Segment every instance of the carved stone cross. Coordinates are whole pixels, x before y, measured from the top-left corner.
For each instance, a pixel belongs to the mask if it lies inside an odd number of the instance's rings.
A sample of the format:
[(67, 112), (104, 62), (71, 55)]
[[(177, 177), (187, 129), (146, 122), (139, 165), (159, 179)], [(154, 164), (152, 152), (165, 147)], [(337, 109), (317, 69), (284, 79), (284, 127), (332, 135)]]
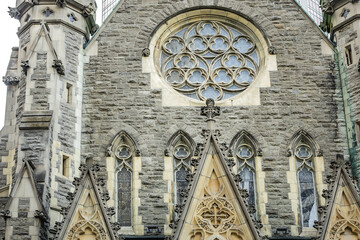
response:
[(208, 209), (210, 210), (205, 212), (201, 215), (204, 219), (208, 219), (215, 228), (216, 228), (220, 225), (222, 220), (225, 220), (229, 218), (230, 216), (229, 214), (224, 211), (221, 210), (218, 205), (214, 203), (211, 207), (213, 209)]

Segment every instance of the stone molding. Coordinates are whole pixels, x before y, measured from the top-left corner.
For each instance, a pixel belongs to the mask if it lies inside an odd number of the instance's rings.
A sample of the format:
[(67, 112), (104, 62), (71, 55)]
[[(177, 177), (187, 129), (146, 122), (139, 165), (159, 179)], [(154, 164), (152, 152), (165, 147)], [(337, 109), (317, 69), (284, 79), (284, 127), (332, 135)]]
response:
[(45, 129), (49, 129), (51, 123), (53, 112), (51, 111), (28, 111), (23, 113), (20, 124), (19, 129), (22, 130)]

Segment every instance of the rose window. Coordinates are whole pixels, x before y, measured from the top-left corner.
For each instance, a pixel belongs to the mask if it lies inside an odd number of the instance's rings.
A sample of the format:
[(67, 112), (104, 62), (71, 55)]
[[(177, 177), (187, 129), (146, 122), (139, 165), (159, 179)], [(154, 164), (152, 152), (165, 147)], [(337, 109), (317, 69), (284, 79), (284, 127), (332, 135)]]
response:
[(218, 101), (227, 99), (236, 95), (247, 89), (250, 84), (255, 80), (259, 67), (259, 55), (254, 41), (246, 34), (234, 26), (217, 21), (200, 21), (183, 27), (171, 33), (163, 42), (161, 46), (160, 69), (163, 78), (172, 88), (188, 97), (199, 100), (204, 100), (211, 98)]

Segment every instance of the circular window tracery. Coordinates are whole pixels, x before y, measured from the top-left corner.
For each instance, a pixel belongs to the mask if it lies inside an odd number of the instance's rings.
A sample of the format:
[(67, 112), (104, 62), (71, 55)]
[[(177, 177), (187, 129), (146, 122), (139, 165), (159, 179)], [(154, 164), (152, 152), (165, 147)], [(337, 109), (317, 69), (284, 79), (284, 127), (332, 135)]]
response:
[(244, 31), (228, 23), (212, 20), (205, 20), (190, 23), (174, 30), (160, 44), (160, 57), (159, 66), (160, 72), (164, 80), (174, 89), (184, 95), (191, 98), (202, 101), (211, 98), (218, 101), (227, 99), (236, 95), (247, 89), (250, 84), (254, 81), (258, 72), (260, 63), (258, 50), (254, 40)]

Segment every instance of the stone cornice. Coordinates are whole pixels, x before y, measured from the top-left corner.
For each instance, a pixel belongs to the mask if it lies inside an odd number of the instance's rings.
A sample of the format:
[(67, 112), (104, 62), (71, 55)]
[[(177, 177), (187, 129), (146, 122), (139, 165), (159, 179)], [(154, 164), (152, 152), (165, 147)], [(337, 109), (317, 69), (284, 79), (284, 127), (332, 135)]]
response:
[(360, 14), (356, 14), (337, 25), (332, 28), (331, 38), (332, 36), (333, 38), (333, 34), (340, 29), (349, 24), (355, 21), (360, 19)]

